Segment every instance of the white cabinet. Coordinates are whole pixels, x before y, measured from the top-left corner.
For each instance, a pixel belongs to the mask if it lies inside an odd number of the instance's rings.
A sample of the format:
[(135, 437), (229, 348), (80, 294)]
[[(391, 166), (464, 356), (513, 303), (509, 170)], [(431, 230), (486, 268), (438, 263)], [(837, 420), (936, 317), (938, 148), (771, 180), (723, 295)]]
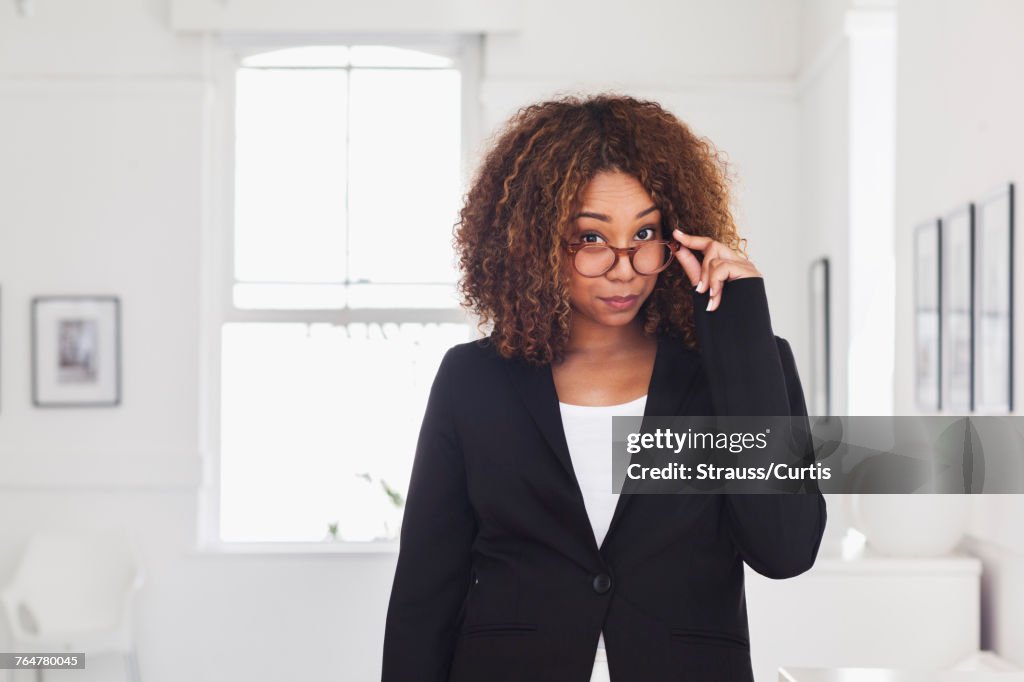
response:
[(780, 666), (815, 668), (864, 667), (948, 669), (979, 650), (980, 640), (980, 559), (959, 553), (939, 558), (910, 559), (879, 556), (865, 547), (844, 558), (837, 544), (822, 547), (814, 567), (800, 576), (782, 581), (765, 578), (746, 566), (746, 591), (754, 672), (757, 682), (776, 682)]

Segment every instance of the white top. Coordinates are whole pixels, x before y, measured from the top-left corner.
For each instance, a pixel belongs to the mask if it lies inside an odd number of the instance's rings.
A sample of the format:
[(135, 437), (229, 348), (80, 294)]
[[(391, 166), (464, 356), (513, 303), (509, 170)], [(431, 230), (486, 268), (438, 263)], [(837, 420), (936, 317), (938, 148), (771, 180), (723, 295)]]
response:
[[(612, 492), (612, 416), (643, 416), (646, 404), (647, 394), (627, 403), (604, 406), (582, 406), (559, 402), (564, 431), (575, 474), (580, 486), (585, 506), (598, 546), (601, 546), (606, 535), (618, 500), (618, 495)], [(604, 649), (603, 632), (599, 639), (599, 649)]]

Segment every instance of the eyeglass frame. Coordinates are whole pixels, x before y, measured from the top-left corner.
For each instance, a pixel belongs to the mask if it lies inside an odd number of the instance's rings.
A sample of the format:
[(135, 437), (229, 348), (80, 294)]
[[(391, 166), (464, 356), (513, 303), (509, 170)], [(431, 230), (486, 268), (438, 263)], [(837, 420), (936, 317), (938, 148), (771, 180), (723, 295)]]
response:
[[(639, 275), (646, 276), (657, 274), (668, 268), (671, 264), (673, 255), (682, 247), (678, 241), (666, 240), (649, 240), (632, 247), (615, 247), (609, 244), (600, 243), (572, 242), (562, 239), (563, 244), (572, 256), (572, 262), (574, 270), (583, 277), (594, 278), (603, 276), (616, 267), (622, 254), (627, 254), (631, 268)], [(608, 268), (596, 275), (588, 275), (581, 273), (576, 264), (576, 255), (581, 248), (596, 246), (612, 250), (615, 256)], [(635, 268), (634, 258), (636, 251), (649, 244), (660, 244), (669, 246), (670, 256), (663, 266), (653, 272), (642, 273)]]

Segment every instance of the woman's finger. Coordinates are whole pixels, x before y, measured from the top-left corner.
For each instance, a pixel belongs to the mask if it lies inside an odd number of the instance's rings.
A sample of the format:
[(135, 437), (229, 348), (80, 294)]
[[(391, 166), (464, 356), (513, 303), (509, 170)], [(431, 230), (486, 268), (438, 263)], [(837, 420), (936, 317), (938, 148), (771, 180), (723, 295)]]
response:
[(748, 277), (762, 277), (761, 273), (756, 270), (750, 261), (744, 261), (718, 258), (709, 273), (709, 302), (706, 310), (712, 312), (720, 308), (724, 287), (724, 283), (731, 280), (742, 279)]
[(678, 228), (673, 230), (673, 234), (678, 241), (688, 248), (702, 252), (711, 244), (715, 242), (711, 237), (689, 234)]
[(680, 247), (675, 253), (675, 257), (683, 268), (689, 280), (691, 285), (696, 286), (700, 280), (702, 270), (701, 263), (693, 251), (685, 246), (680, 245)]
[[(706, 254), (703, 262), (703, 266), (701, 278), (702, 284), (697, 290), (699, 294), (705, 291), (709, 291), (712, 285), (711, 278), (712, 280), (713, 269), (717, 262), (722, 259), (714, 255)], [(710, 291), (710, 295), (713, 295), (714, 291)]]

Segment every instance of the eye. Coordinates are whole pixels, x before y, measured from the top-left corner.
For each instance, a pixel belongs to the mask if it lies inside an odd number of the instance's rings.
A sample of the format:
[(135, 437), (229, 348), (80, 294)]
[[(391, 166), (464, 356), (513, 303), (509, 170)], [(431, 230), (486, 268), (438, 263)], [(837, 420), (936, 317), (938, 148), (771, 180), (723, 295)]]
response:
[(599, 233), (593, 232), (584, 232), (580, 237), (580, 241), (583, 243), (600, 243), (597, 241), (591, 241), (588, 237), (594, 237), (598, 239), (603, 239)]
[(652, 226), (646, 226), (637, 231), (636, 238), (640, 240), (656, 240), (658, 236), (656, 227)]

